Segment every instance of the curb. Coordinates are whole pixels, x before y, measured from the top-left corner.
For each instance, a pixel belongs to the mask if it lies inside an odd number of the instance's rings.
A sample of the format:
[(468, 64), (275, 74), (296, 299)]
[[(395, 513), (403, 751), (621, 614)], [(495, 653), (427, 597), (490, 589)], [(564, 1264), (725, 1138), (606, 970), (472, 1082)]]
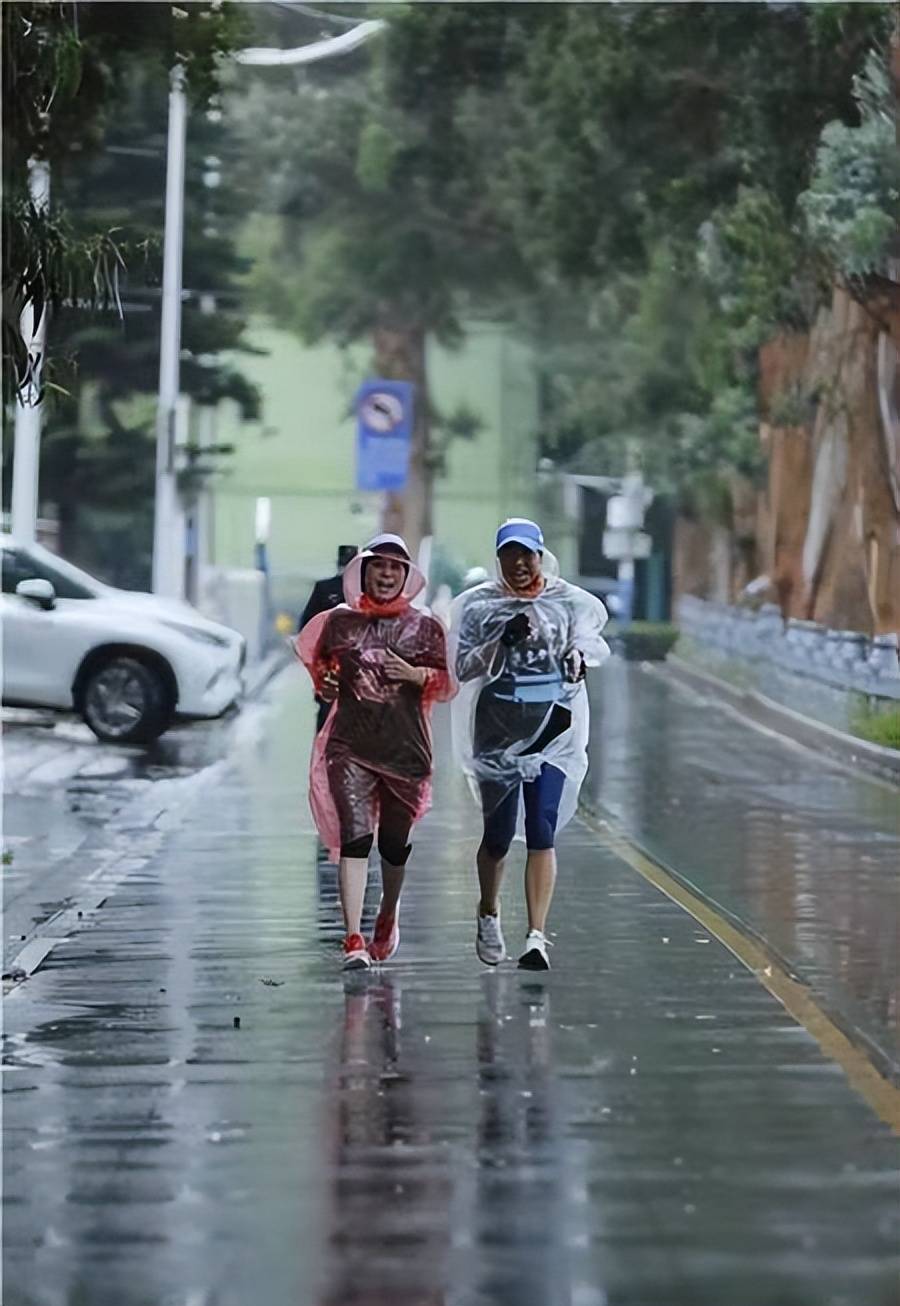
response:
[(754, 690), (738, 689), (708, 671), (699, 669), (676, 655), (670, 654), (665, 663), (651, 668), (655, 674), (666, 676), (695, 690), (716, 697), (756, 724), (772, 730), (802, 745), (854, 769), (860, 769), (896, 785), (900, 785), (900, 751), (863, 740), (796, 712)]

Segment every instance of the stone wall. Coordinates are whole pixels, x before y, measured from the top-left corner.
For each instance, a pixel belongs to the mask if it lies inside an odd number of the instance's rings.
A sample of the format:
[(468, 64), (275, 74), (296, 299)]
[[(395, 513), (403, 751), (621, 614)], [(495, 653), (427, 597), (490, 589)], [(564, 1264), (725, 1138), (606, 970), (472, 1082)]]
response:
[(722, 671), (726, 663), (746, 668), (748, 675), (742, 682), (799, 711), (809, 713), (845, 730), (862, 695), (873, 708), (892, 709), (900, 700), (900, 637), (895, 633), (869, 637), (858, 631), (832, 629), (806, 619), (784, 619), (777, 605), (767, 604), (755, 610), (683, 596), (677, 605), (677, 623), (691, 650), (711, 652), (721, 665), (708, 664), (709, 669)]

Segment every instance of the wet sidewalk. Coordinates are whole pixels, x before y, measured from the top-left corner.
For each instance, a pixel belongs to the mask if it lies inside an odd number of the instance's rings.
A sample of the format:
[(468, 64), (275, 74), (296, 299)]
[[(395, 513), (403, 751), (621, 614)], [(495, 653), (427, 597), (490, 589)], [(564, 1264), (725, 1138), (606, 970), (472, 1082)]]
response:
[(591, 768), (583, 797), (600, 812), (612, 815), (628, 836), (769, 946), (808, 985), (826, 1010), (866, 1045), (874, 1061), (900, 1084), (900, 875), (900, 789), (852, 770), (769, 731), (755, 728), (723, 705), (669, 678), (658, 668), (648, 670), (613, 659), (593, 682)]
[[(436, 806), (417, 836), (398, 959), (380, 971), (345, 982), (338, 969), (334, 870), (316, 867), (315, 842), (302, 793), (311, 717), (305, 686), (290, 673), (271, 686), (272, 712), (143, 870), (129, 878), (5, 1005), (4, 1301), (11, 1306), (626, 1306), (895, 1306), (898, 1257), (897, 1144), (841, 1072), (729, 952), (577, 824), (562, 839), (553, 972), (547, 979), (480, 968), (473, 951), (475, 812), (443, 753)], [(518, 866), (506, 893), (505, 926), (514, 947), (524, 930)]]

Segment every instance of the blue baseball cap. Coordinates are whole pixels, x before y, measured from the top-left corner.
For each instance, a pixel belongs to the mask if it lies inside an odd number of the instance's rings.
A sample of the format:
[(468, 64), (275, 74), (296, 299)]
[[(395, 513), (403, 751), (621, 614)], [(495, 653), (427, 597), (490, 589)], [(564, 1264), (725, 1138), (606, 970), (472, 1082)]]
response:
[(503, 523), (499, 528), (496, 535), (495, 551), (499, 553), (500, 549), (504, 546), (511, 543), (517, 543), (533, 552), (542, 553), (544, 549), (544, 538), (540, 527), (534, 522), (528, 519), (512, 518)]

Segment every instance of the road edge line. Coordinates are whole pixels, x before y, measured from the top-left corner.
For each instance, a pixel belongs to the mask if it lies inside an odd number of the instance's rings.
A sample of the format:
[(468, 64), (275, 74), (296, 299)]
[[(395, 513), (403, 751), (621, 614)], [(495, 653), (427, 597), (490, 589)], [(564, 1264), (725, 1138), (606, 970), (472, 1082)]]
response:
[(825, 1055), (840, 1066), (851, 1085), (881, 1120), (900, 1137), (900, 1090), (874, 1066), (863, 1050), (856, 1046), (814, 999), (808, 987), (790, 975), (761, 945), (730, 922), (708, 902), (695, 894), (661, 865), (639, 849), (622, 830), (612, 822), (581, 807), (579, 816), (606, 844), (617, 857), (704, 927), (748, 969), (794, 1020), (808, 1032)]

